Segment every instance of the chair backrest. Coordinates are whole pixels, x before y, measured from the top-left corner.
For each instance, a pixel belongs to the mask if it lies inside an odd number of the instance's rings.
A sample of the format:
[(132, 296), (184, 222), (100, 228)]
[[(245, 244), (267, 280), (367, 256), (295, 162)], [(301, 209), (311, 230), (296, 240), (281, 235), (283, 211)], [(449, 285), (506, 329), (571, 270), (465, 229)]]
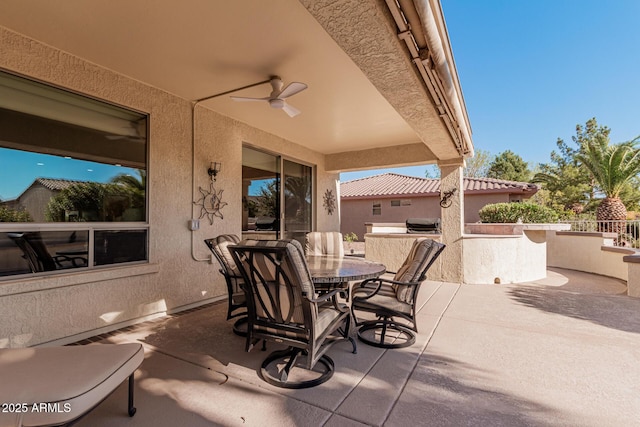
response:
[(30, 268), (33, 273), (47, 271), (52, 271), (57, 269), (55, 261), (47, 249), (39, 232), (29, 232), (27, 233), (8, 233), (8, 235), (22, 251), (27, 262)]
[(245, 279), (245, 286), (248, 292), (249, 322), (254, 330), (304, 342), (308, 342), (313, 338), (314, 324), (317, 314), (317, 307), (309, 302), (307, 297), (315, 298), (315, 291), (301, 245), (296, 240), (246, 240), (230, 248), (231, 252)]
[(237, 236), (232, 234), (226, 234), (224, 235), (220, 235), (214, 238), (205, 240), (205, 243), (209, 248), (219, 263), (223, 274), (230, 277), (240, 277), (240, 271), (239, 271), (228, 247), (239, 243), (241, 239)]
[(344, 257), (343, 237), (340, 232), (311, 232), (306, 234), (305, 245), (306, 254), (312, 256), (327, 256)]
[[(445, 248), (445, 245), (428, 238), (417, 238), (414, 242), (408, 255), (403, 264), (395, 275), (394, 280), (407, 283), (419, 283), (425, 280), (427, 271)], [(400, 285), (395, 285), (397, 299), (404, 302), (413, 303), (418, 287), (412, 287)]]

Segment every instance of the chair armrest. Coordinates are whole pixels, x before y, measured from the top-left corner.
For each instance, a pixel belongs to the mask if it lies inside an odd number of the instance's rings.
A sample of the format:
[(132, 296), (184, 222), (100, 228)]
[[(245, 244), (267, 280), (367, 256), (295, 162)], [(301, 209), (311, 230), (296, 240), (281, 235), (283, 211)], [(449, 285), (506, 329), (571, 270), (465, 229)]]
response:
[(325, 302), (333, 298), (338, 294), (341, 292), (344, 292), (344, 289), (337, 288), (327, 293), (325, 293), (318, 297), (314, 299), (310, 298), (305, 293), (305, 295), (310, 302), (315, 303)]
[(356, 299), (361, 300), (365, 300), (370, 298), (377, 294), (380, 290), (383, 283), (414, 287), (420, 284), (420, 282), (403, 282), (390, 279), (380, 278), (367, 279), (360, 284), (360, 288), (361, 288), (370, 283), (377, 283), (377, 287), (366, 289), (373, 291), (365, 296), (354, 296), (354, 300)]

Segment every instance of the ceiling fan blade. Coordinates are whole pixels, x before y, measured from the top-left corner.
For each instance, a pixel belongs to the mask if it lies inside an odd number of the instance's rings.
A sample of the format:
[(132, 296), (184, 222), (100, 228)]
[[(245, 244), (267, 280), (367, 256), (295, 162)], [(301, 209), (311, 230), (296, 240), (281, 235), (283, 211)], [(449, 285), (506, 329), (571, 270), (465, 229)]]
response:
[(285, 113), (289, 115), (289, 117), (294, 117), (300, 114), (302, 112), (301, 111), (294, 107), (290, 105), (285, 103), (282, 108), (285, 112)]
[(268, 101), (269, 99), (269, 97), (260, 98), (246, 97), (241, 97), (231, 96), (230, 98), (234, 100), (235, 101), (247, 102), (256, 101)]
[(287, 87), (282, 90), (278, 96), (278, 98), (285, 99), (298, 93), (304, 90), (308, 87), (306, 84), (298, 82), (291, 82)]

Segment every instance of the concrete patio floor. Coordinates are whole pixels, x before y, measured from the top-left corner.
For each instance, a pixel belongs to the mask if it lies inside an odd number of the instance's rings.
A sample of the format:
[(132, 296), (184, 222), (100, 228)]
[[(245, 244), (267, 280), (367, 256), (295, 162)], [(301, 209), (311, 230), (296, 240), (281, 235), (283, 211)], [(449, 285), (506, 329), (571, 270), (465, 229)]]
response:
[[(333, 378), (321, 386), (303, 390), (284, 390), (270, 386), (259, 378), (257, 370), (266, 354), (258, 349), (244, 353), (244, 339), (231, 333), (231, 322), (225, 322), (225, 304), (215, 304), (139, 325), (105, 338), (104, 342), (142, 342), (147, 357), (136, 374), (136, 415), (130, 419), (126, 414), (126, 382), (77, 426), (359, 426), (363, 425), (386, 426), (557, 426), (640, 426), (640, 300), (624, 296), (625, 283), (614, 279), (554, 268), (545, 280), (515, 285), (464, 285), (426, 281), (420, 293), (419, 336), (414, 345), (405, 349), (385, 350), (358, 343), (358, 354), (352, 354), (348, 342), (336, 344), (329, 352), (337, 367)], [(268, 352), (278, 348), (269, 343)]]

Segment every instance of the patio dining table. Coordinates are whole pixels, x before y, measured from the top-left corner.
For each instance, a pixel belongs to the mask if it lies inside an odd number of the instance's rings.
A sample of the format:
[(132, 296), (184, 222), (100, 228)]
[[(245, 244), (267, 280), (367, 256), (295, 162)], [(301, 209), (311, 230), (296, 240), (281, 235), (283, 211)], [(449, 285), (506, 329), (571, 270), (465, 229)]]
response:
[(310, 273), (316, 289), (321, 292), (327, 292), (339, 287), (346, 289), (348, 282), (375, 278), (385, 273), (386, 268), (383, 264), (355, 257), (347, 257), (307, 256), (306, 258)]
[[(330, 292), (335, 289), (339, 288), (344, 290), (343, 297), (347, 302), (339, 302), (334, 296), (333, 304), (336, 309), (342, 311), (350, 310), (348, 304), (350, 300), (350, 291), (349, 282), (352, 281), (364, 280), (378, 277), (386, 272), (386, 268), (383, 264), (354, 257), (307, 256), (306, 259), (310, 274), (316, 291), (320, 293)], [(351, 340), (355, 340), (356, 336), (355, 328), (349, 326), (349, 335)], [(355, 320), (352, 313), (349, 314), (350, 325), (355, 325)]]

